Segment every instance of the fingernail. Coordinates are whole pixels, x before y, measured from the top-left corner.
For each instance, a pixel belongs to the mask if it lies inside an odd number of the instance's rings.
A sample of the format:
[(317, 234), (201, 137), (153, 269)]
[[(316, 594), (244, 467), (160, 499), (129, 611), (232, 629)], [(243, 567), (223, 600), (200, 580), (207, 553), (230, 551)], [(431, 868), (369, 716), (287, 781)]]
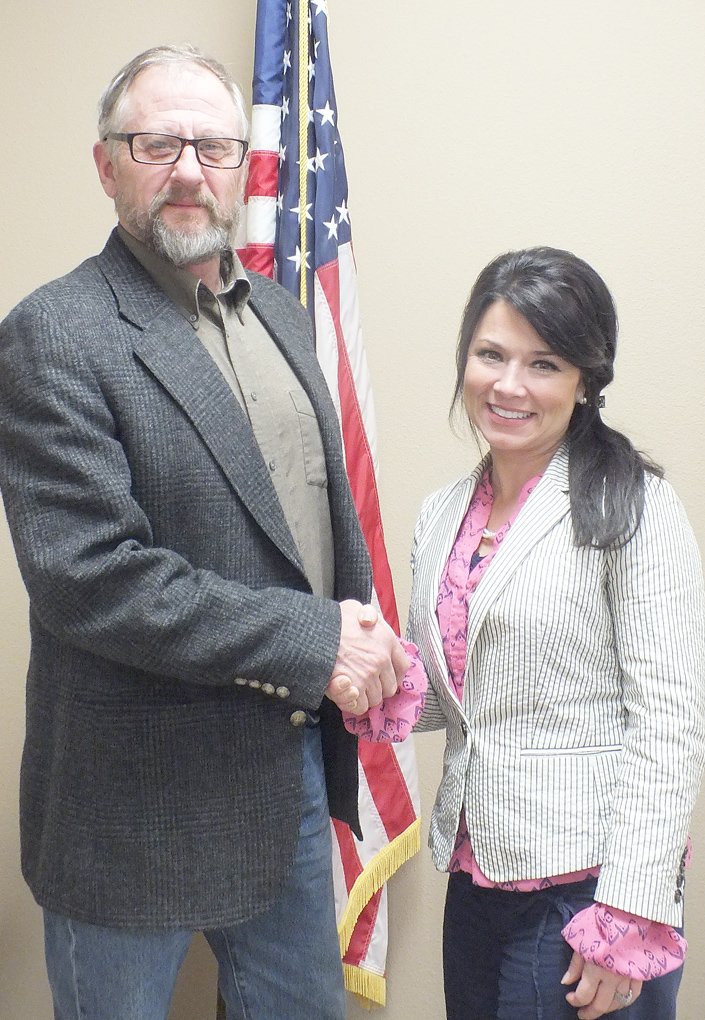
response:
[(375, 607), (369, 604), (362, 606), (358, 614), (358, 619), (361, 624), (365, 624), (369, 626), (374, 626), (378, 621), (379, 614)]
[(567, 971), (563, 976), (560, 983), (562, 984), (566, 984), (570, 982), (568, 982), (569, 972)]

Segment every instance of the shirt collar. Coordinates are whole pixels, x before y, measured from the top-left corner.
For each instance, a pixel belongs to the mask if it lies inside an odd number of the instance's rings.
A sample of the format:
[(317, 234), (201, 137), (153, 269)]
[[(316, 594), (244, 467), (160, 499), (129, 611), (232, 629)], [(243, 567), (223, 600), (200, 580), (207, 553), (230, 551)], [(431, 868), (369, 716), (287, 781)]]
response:
[[(185, 268), (176, 267), (139, 240), (118, 224), (117, 231), (123, 243), (148, 273), (191, 322), (197, 321), (200, 315), (199, 302), (199, 290), (209, 292), (205, 284)], [(250, 297), (251, 287), (242, 263), (236, 253), (229, 248), (224, 251), (221, 261), (221, 278), (222, 286), (216, 297), (228, 299), (240, 318)]]

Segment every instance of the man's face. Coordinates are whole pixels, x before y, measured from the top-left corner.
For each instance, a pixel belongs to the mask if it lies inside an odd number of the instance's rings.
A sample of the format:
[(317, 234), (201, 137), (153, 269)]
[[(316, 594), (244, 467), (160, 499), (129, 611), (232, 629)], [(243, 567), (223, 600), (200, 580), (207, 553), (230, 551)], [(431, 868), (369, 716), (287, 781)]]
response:
[[(237, 169), (208, 168), (199, 165), (193, 146), (186, 146), (177, 163), (165, 166), (141, 164), (133, 161), (126, 142), (98, 143), (93, 149), (103, 189), (114, 200), (120, 222), (130, 233), (177, 264), (194, 264), (214, 258), (228, 241), (240, 206), (246, 172), (246, 163)], [(171, 134), (189, 138), (208, 137), (241, 137), (242, 130), (232, 99), (224, 85), (209, 71), (196, 65), (151, 66), (138, 75), (125, 95), (116, 129), (123, 132), (145, 131)]]

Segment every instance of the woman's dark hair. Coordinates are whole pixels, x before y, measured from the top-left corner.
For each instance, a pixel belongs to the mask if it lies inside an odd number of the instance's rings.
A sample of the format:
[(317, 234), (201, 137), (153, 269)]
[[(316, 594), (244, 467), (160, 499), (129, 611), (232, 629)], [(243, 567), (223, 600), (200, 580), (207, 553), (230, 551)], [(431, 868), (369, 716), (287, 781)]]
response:
[(580, 370), (587, 403), (576, 405), (568, 427), (570, 500), (575, 541), (578, 546), (593, 545), (599, 548), (628, 541), (638, 526), (644, 507), (644, 470), (662, 476), (662, 470), (636, 450), (626, 436), (606, 426), (600, 415), (600, 393), (612, 381), (616, 347), (617, 319), (613, 298), (603, 280), (586, 262), (567, 251), (543, 246), (506, 253), (495, 258), (480, 274), (473, 287), (464, 312), (457, 346), (456, 365), (457, 373), (451, 413), (462, 406), (464, 377), (469, 347), (484, 312), (498, 299), (508, 303), (529, 322), (551, 350)]

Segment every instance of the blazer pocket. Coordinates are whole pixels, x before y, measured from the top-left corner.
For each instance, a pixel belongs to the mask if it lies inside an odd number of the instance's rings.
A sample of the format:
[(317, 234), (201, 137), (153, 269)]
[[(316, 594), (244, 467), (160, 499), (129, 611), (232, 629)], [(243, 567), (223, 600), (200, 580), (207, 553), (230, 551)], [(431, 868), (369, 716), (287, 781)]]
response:
[(577, 757), (619, 753), (622, 749), (622, 744), (611, 744), (607, 745), (568, 746), (558, 747), (536, 747), (522, 748), (519, 753), (521, 757), (531, 757), (544, 758), (572, 756)]
[(307, 395), (301, 390), (290, 390), (290, 396), (297, 413), (302, 447), (306, 479), (309, 484), (323, 487), (327, 486), (327, 477), (325, 457), (318, 422)]

